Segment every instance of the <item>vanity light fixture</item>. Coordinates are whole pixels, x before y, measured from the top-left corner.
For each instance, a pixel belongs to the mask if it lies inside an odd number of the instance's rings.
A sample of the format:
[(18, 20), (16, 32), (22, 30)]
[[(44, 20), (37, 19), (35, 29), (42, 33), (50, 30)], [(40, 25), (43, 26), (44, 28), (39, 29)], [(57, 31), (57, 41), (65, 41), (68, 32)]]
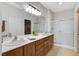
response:
[(29, 4), (25, 4), (27, 5), (24, 5), (25, 9), (25, 11), (33, 14), (37, 16), (41, 16), (41, 12), (36, 8), (33, 6)]

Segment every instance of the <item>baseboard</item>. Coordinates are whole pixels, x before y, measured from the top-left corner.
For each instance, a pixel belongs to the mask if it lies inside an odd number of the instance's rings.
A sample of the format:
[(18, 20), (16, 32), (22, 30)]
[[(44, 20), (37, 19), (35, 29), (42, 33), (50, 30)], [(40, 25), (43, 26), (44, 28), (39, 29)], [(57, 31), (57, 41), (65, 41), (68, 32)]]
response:
[(57, 43), (53, 45), (58, 46), (70, 49), (74, 50), (74, 47), (72, 47), (67, 45), (57, 44)]

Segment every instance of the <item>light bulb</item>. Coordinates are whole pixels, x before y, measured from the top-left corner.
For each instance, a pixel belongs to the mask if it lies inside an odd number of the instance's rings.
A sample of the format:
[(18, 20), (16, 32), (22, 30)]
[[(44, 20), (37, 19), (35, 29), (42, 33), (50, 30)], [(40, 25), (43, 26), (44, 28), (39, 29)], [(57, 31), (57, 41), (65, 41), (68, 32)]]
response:
[(36, 15), (37, 10), (35, 8), (34, 14)]
[(60, 2), (57, 4), (61, 5), (64, 3)]
[(39, 12), (39, 15), (41, 15), (41, 12)]
[(34, 14), (35, 9), (33, 7), (32, 10), (32, 14)]
[(31, 13), (32, 13), (32, 7), (30, 5), (28, 8), (28, 12)]
[(24, 11), (28, 12), (29, 11), (28, 7), (24, 9), (26, 10)]

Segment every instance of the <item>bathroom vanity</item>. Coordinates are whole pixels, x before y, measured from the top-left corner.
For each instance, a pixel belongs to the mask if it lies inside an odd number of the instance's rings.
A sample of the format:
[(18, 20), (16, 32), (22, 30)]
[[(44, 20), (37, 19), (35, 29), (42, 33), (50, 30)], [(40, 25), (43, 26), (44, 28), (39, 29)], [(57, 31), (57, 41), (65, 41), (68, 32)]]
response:
[[(50, 51), (54, 44), (54, 35), (52, 34), (47, 34), (43, 35), (39, 35), (35, 37), (37, 38), (34, 40), (27, 40), (22, 43), (18, 44), (20, 45), (12, 46), (10, 46), (6, 47), (8, 46), (3, 46), (2, 52), (2, 56), (44, 56), (45, 55)], [(25, 35), (24, 37), (26, 37)]]

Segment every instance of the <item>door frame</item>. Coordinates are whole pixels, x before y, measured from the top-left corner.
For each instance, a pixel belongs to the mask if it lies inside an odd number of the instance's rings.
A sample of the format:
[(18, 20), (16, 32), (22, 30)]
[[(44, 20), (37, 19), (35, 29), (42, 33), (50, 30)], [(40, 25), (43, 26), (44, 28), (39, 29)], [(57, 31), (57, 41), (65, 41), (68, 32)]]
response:
[[(24, 36), (25, 34), (25, 20), (26, 20), (28, 19), (24, 19)], [(29, 25), (32, 27), (32, 24)], [(30, 21), (31, 24), (31, 20), (27, 20)], [(31, 32), (32, 34), (32, 30), (31, 28)]]
[(79, 52), (78, 43), (78, 29), (79, 25), (78, 27), (79, 21), (78, 17), (79, 13), (79, 6), (76, 6), (74, 10), (74, 50), (77, 52)]

